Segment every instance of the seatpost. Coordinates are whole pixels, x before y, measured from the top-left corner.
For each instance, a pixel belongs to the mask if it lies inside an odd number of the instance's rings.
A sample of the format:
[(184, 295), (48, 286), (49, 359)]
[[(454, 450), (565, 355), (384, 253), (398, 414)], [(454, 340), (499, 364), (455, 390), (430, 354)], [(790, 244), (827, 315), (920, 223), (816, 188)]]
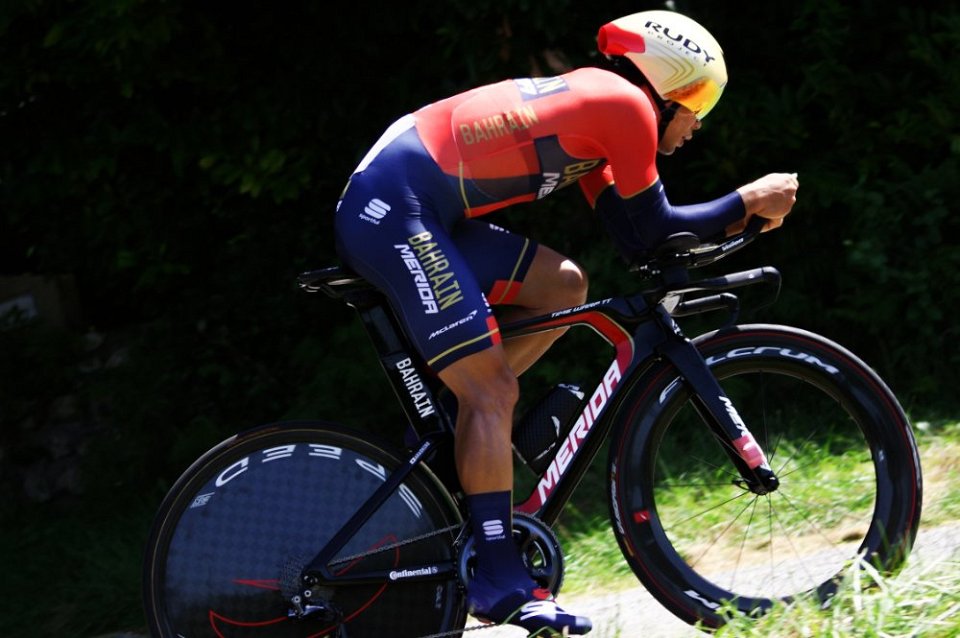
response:
[(357, 310), (376, 351), (380, 363), (400, 402), (405, 415), (419, 435), (443, 429), (452, 429), (452, 424), (447, 424), (436, 407), (436, 393), (442, 385), (418, 355), (413, 350), (396, 319), (380, 295), (371, 291), (364, 291), (363, 296), (349, 297), (346, 302)]

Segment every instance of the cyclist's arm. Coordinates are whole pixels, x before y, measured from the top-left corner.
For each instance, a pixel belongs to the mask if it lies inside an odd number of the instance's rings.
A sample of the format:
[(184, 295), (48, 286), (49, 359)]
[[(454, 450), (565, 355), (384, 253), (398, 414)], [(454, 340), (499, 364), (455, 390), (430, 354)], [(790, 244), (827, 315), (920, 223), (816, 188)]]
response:
[(622, 198), (613, 184), (612, 170), (607, 166), (584, 177), (581, 181), (581, 188), (598, 215), (621, 254), (626, 260), (631, 261), (643, 255), (671, 234), (682, 232), (691, 232), (703, 239), (724, 235), (729, 226), (743, 219), (745, 212), (744, 202), (739, 193), (735, 191), (717, 199), (700, 204), (684, 206), (673, 206), (668, 202), (659, 178), (648, 188), (629, 198)]

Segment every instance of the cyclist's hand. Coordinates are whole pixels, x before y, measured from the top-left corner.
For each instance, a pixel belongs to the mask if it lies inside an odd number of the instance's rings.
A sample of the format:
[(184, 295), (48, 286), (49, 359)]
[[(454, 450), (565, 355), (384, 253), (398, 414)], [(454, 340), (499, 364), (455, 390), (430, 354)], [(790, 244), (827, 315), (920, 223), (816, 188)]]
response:
[(738, 189), (745, 206), (746, 214), (743, 220), (728, 226), (727, 231), (729, 235), (735, 234), (743, 231), (752, 216), (757, 215), (769, 220), (762, 230), (765, 232), (780, 227), (796, 202), (796, 193), (799, 185), (797, 174), (771, 173)]

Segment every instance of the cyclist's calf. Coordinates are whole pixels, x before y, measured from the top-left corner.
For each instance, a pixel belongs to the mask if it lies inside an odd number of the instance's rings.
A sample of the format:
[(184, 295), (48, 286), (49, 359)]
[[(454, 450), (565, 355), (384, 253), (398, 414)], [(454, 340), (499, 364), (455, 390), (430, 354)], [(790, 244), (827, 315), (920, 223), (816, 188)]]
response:
[(513, 412), (519, 393), (517, 379), (507, 362), (503, 348), (498, 345), (455, 361), (438, 374), (458, 399), (458, 410), (455, 451), (458, 471), (463, 486), (467, 493), (509, 490), (512, 486), (512, 450), (510, 442)]

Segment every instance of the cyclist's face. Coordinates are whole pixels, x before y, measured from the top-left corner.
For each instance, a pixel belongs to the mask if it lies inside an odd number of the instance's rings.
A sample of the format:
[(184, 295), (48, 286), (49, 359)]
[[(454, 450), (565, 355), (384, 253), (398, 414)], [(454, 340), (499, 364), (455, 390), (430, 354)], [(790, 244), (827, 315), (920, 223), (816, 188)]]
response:
[(670, 155), (687, 140), (691, 139), (693, 132), (700, 128), (701, 123), (693, 112), (685, 107), (679, 106), (676, 111), (674, 116), (667, 126), (658, 146), (658, 152), (665, 155)]

